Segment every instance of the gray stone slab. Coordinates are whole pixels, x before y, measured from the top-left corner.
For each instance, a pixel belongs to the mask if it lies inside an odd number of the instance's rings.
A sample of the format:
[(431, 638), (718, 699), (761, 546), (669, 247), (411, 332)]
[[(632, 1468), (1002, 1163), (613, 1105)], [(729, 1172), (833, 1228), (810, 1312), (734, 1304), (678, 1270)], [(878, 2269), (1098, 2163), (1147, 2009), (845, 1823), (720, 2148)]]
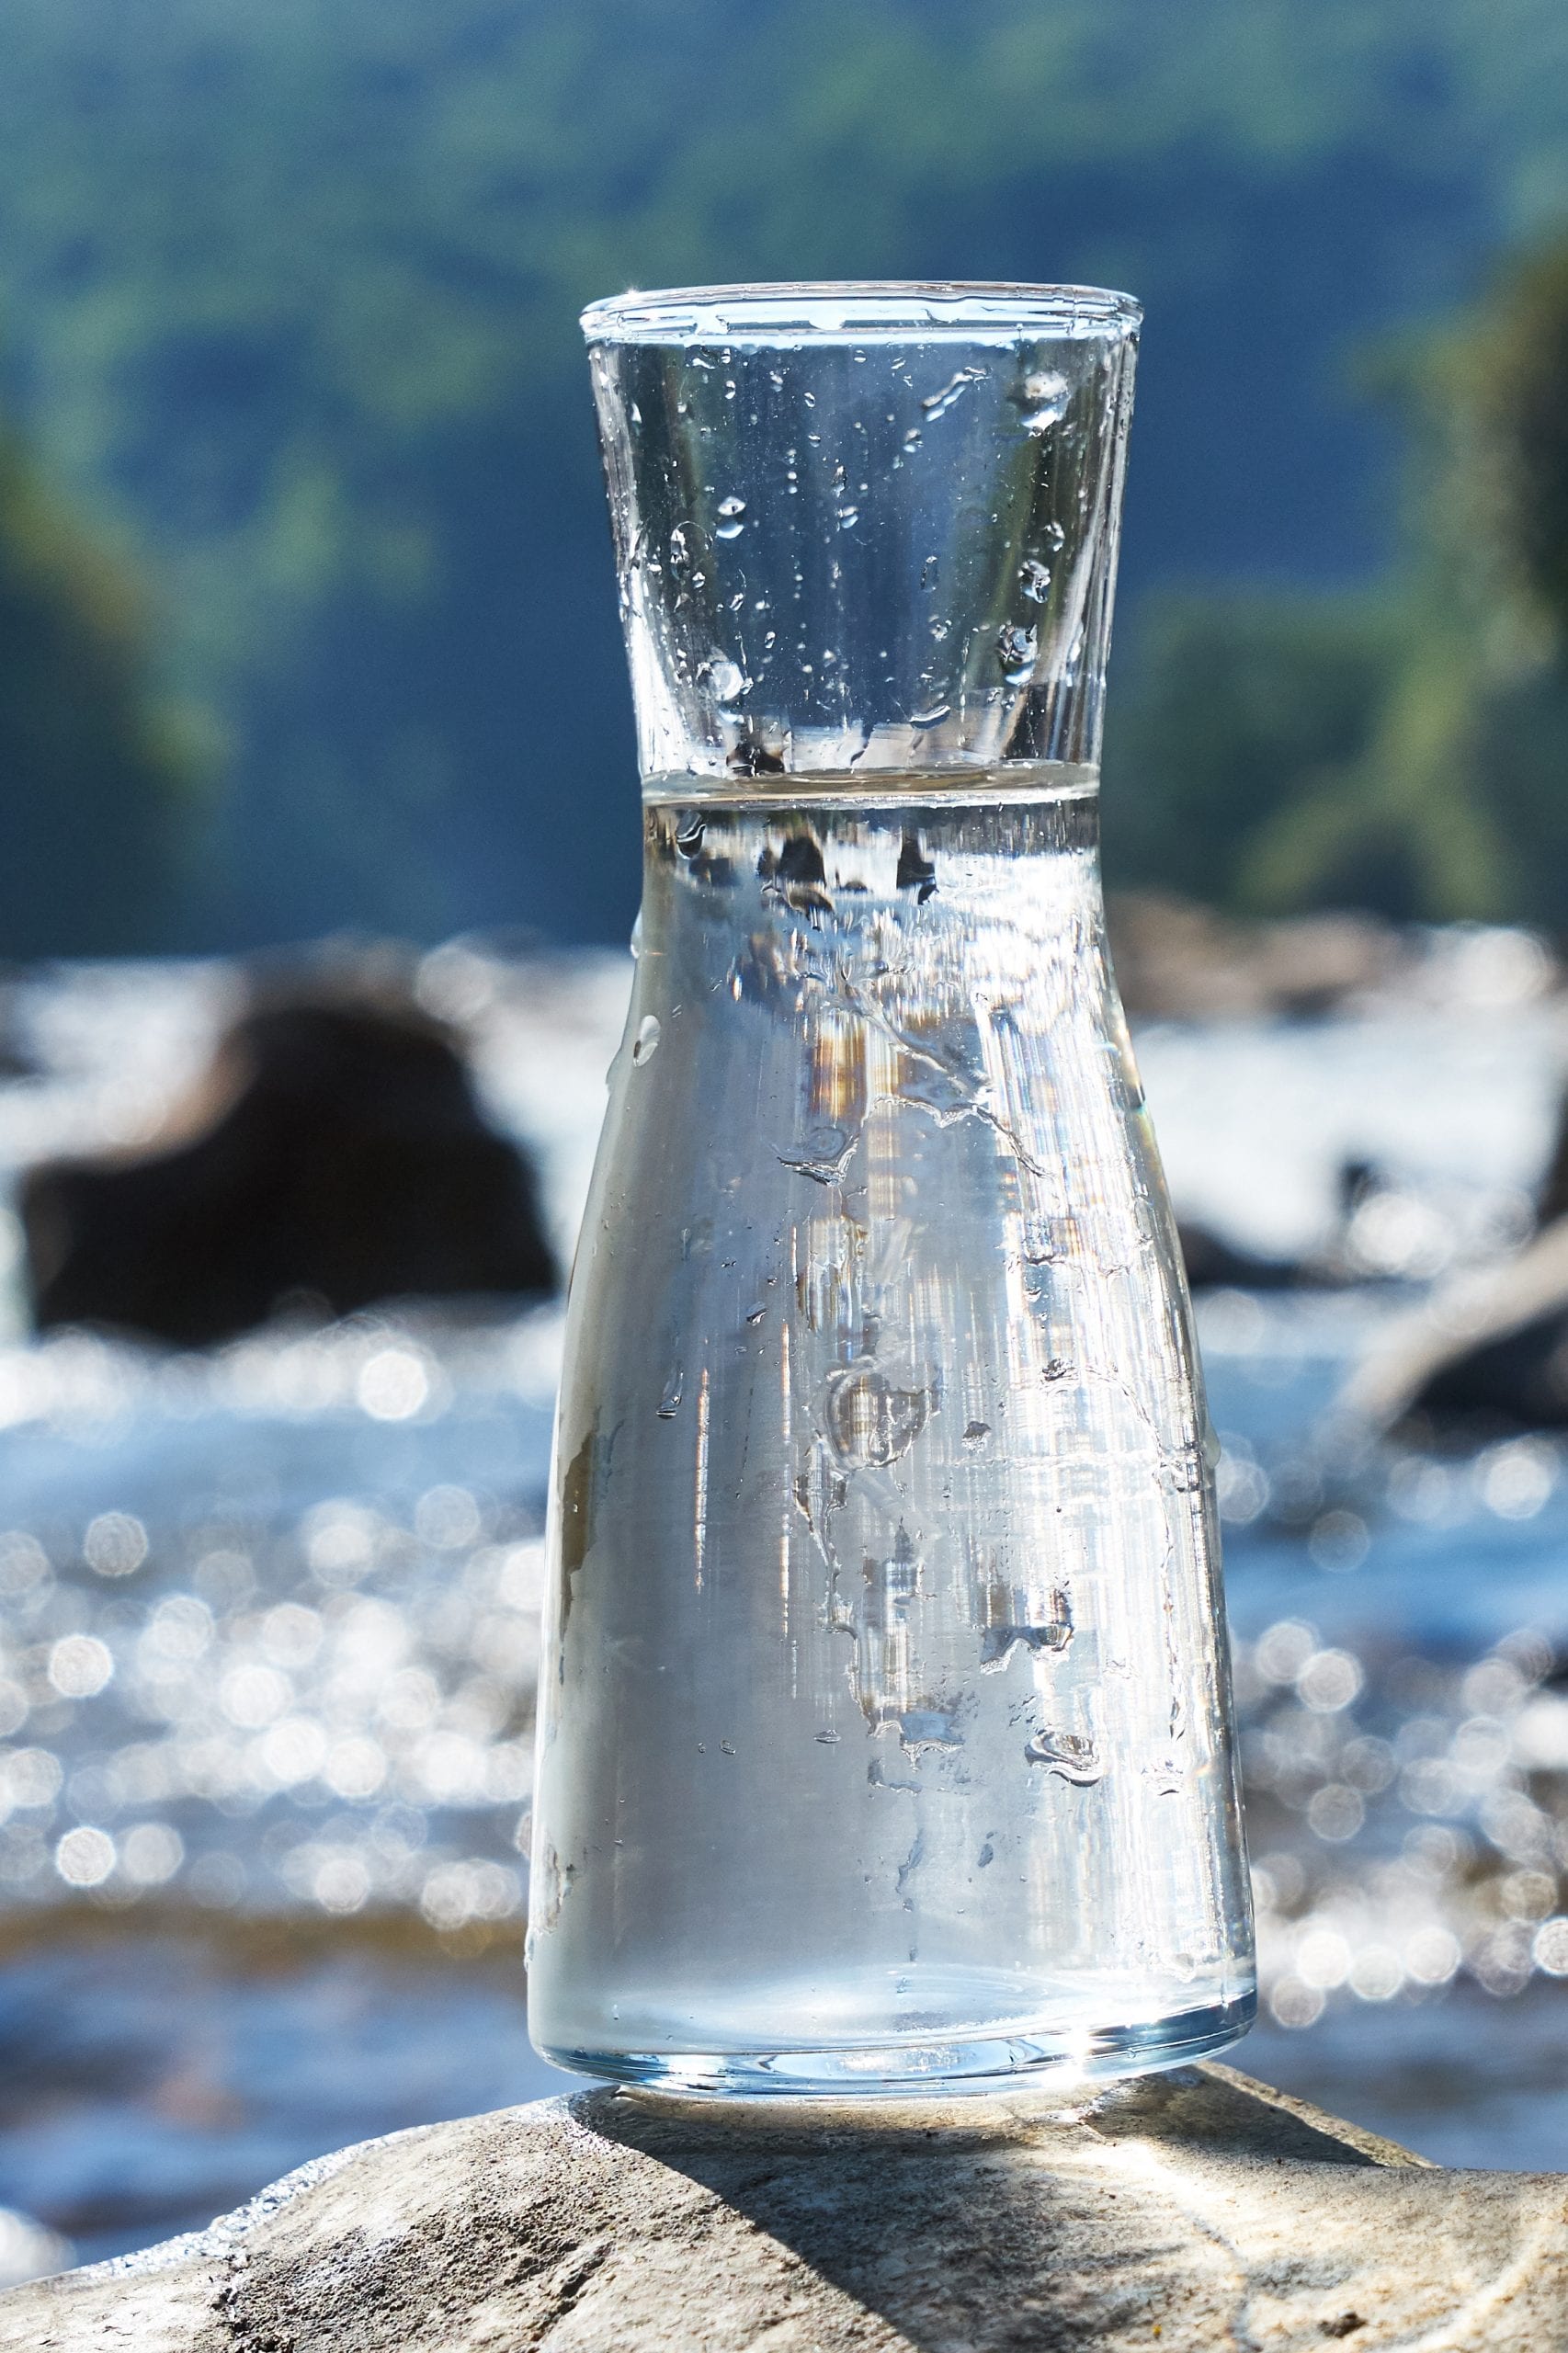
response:
[(398, 2134), (320, 2160), (199, 2235), (0, 2297), (2, 2353), (1002, 2353), (1306, 2352), (1307, 2347), (1407, 2348), (1409, 2353), (1542, 2353), (1568, 2344), (1568, 2177), (1446, 2171), (1213, 2064), (1131, 2082), (1070, 2106), (1032, 2096), (849, 2108), (793, 2101), (716, 2106), (599, 2092)]

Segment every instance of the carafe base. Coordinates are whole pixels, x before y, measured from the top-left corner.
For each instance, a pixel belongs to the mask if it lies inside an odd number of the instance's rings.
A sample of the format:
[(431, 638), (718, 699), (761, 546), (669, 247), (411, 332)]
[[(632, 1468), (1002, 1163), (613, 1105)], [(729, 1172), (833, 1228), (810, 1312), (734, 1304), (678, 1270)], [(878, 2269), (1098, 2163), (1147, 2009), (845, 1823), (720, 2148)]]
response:
[(1241, 2039), (1254, 2023), (1257, 1996), (1252, 1988), (1233, 1999), (1149, 2020), (1063, 2026), (1057, 2022), (915, 2040), (840, 2047), (711, 2052), (650, 2052), (540, 2048), (541, 2054), (562, 2068), (681, 2097), (820, 2097), (836, 2100), (995, 2093), (1036, 2086), (1066, 2091), (1078, 2083), (1164, 2070), (1215, 2055)]

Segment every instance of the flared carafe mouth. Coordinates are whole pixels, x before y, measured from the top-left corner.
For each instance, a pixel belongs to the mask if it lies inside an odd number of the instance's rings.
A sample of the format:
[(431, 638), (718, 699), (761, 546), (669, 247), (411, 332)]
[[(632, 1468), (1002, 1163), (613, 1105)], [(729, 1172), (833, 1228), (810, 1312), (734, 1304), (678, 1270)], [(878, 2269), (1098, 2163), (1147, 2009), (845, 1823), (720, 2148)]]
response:
[(594, 302), (582, 314), (582, 327), (590, 343), (722, 344), (790, 347), (827, 340), (1011, 343), (1019, 337), (1119, 339), (1134, 335), (1142, 316), (1140, 302), (1123, 292), (1093, 287), (995, 282), (872, 280), (723, 285), (630, 292)]
[(1021, 761), (1080, 765), (1096, 760), (1117, 523), (1141, 310), (1126, 294), (1069, 286), (869, 281), (697, 288), (635, 293), (593, 305), (585, 315), (616, 537), (644, 776), (770, 777), (971, 768)]

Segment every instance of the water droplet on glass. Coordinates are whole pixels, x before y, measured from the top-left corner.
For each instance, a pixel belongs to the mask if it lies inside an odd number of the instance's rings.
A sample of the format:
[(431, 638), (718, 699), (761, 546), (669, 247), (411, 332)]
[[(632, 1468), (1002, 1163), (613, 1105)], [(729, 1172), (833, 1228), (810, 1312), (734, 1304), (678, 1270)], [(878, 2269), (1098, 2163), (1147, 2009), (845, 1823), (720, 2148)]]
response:
[(1074, 1632), (1069, 1597), (1058, 1588), (1040, 1596), (1025, 1588), (998, 1582), (990, 1586), (984, 1596), (984, 1620), (981, 1632), (981, 1665), (983, 1673), (1004, 1670), (1019, 1646), (1036, 1655), (1045, 1652), (1062, 1654), (1069, 1648)]
[(838, 1745), (842, 1739), (840, 1733), (835, 1730), (825, 1729), (815, 1734), (815, 1739), (818, 1744), (826, 1745)]
[(841, 1460), (854, 1464), (886, 1467), (907, 1452), (925, 1426), (931, 1403), (926, 1389), (894, 1385), (875, 1359), (864, 1356), (829, 1374), (825, 1386), (826, 1435)]
[(1055, 370), (1032, 372), (1025, 378), (1021, 386), (1012, 396), (1019, 407), (1023, 426), (1029, 433), (1041, 433), (1061, 420), (1068, 405), (1069, 387), (1064, 377)]
[(1101, 1779), (1104, 1768), (1092, 1739), (1071, 1733), (1041, 1730), (1026, 1744), (1025, 1756), (1028, 1762), (1046, 1768), (1075, 1786), (1087, 1786)]
[(744, 527), (745, 502), (735, 495), (729, 495), (720, 502), (717, 510), (719, 518), (715, 534), (720, 540), (732, 540), (740, 536)]
[(698, 666), (698, 684), (707, 688), (721, 706), (729, 706), (740, 701), (754, 683), (733, 660), (722, 654), (714, 654)]
[(1025, 597), (1033, 602), (1042, 603), (1046, 600), (1051, 577), (1051, 569), (1039, 560), (1031, 558), (1026, 560), (1020, 569), (1019, 579)]
[(991, 1840), (987, 1839), (982, 1847), (977, 1859), (977, 1868), (984, 1870), (994, 1859), (994, 1848)]
[(669, 1375), (656, 1408), (658, 1418), (673, 1419), (678, 1412), (682, 1398), (684, 1382), (684, 1372), (677, 1366)]
[(632, 1046), (632, 1060), (634, 1064), (645, 1063), (656, 1052), (661, 1038), (661, 1025), (657, 1017), (650, 1014), (644, 1017), (639, 1026)]
[(991, 1435), (991, 1426), (987, 1423), (976, 1420), (968, 1424), (962, 1434), (964, 1443), (971, 1445), (978, 1445)]
[(797, 1143), (778, 1151), (779, 1162), (825, 1186), (839, 1183), (858, 1141), (858, 1131), (826, 1124), (812, 1129)]
[(1065, 535), (1063, 527), (1053, 519), (1045, 526), (1042, 536), (1046, 543), (1053, 552), (1059, 552), (1064, 544)]
[(845, 505), (835, 510), (837, 522), (841, 530), (847, 530), (855, 527), (858, 520), (858, 510), (854, 505)]
[(922, 408), (928, 417), (935, 419), (946, 414), (961, 398), (971, 383), (980, 380), (985, 371), (979, 368), (966, 367), (957, 370), (940, 391), (926, 396), (921, 402)]
[(1209, 1471), (1200, 1447), (1183, 1447), (1164, 1455), (1160, 1462), (1158, 1475), (1163, 1484), (1176, 1494), (1197, 1494), (1203, 1491)]
[(912, 426), (903, 435), (903, 448), (913, 450), (922, 446), (923, 437), (918, 427)]
[(962, 1745), (962, 1735), (951, 1715), (934, 1710), (910, 1710), (903, 1712), (899, 1718), (901, 1745), (906, 1752), (932, 1745), (950, 1747)]
[(747, 1312), (744, 1319), (748, 1325), (756, 1325), (765, 1318), (767, 1312), (766, 1303), (759, 1303)]
[(1006, 683), (1014, 686), (1028, 685), (1033, 677), (1038, 651), (1038, 636), (1035, 631), (1018, 626), (1007, 625), (998, 633), (997, 656)]

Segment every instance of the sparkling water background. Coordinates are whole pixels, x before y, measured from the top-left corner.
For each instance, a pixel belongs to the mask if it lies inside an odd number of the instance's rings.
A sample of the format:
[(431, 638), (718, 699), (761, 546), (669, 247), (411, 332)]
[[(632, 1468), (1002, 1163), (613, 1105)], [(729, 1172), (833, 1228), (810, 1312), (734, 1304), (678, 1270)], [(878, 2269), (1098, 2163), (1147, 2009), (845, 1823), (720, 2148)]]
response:
[[(79, 1336), (26, 1337), (8, 1215), (0, 1230), (0, 2274), (136, 2246), (207, 2218), (312, 2153), (381, 2130), (534, 2096), (562, 2082), (526, 2045), (520, 1958), (542, 1518), (559, 1315), (392, 1312), (267, 1333), (206, 1357), (167, 1356)], [(1568, 1052), (1568, 1019), (1542, 951), (1515, 933), (1436, 934), (1392, 995), (1324, 1022), (1145, 1027), (1138, 1050), (1178, 1205), (1258, 1249), (1298, 1253), (1333, 1239), (1340, 1162), (1371, 1157), (1395, 1180), (1358, 1211), (1342, 1251), (1370, 1280), (1339, 1292), (1212, 1293), (1199, 1313), (1221, 1471), (1267, 2015), (1242, 2063), (1448, 2162), (1560, 2166), (1568, 2143), (1568, 1463), (1556, 1441), (1529, 1437), (1442, 1459), (1348, 1442), (1329, 1411), (1348, 1367), (1426, 1281), (1517, 1242), (1550, 1140)], [(37, 1074), (0, 1083), (0, 1176), (42, 1153), (146, 1136), (199, 1070), (239, 987), (227, 966), (85, 967), (18, 980), (2, 1007), (13, 1055)], [(624, 960), (511, 961), (459, 944), (416, 967), (422, 999), (466, 1029), (491, 1111), (537, 1152), (562, 1256), (569, 1255), (626, 996)]]

